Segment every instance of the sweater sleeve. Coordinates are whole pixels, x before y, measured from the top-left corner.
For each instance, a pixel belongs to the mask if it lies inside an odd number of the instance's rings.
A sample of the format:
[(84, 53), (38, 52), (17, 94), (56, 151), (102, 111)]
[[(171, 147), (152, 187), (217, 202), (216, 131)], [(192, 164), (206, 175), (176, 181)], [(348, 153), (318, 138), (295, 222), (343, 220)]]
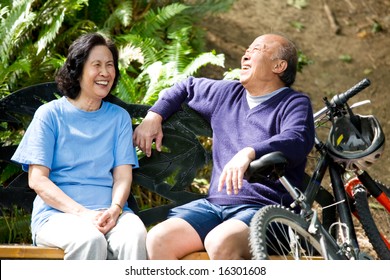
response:
[(235, 83), (231, 81), (221, 80), (215, 80), (204, 78), (198, 78), (190, 77), (169, 88), (162, 91), (158, 100), (152, 107), (150, 110), (159, 114), (163, 117), (164, 120), (179, 110), (180, 110), (183, 103), (188, 104), (188, 106), (196, 111), (207, 120), (210, 121), (212, 115), (224, 93), (221, 89), (226, 87), (228, 84), (234, 85)]

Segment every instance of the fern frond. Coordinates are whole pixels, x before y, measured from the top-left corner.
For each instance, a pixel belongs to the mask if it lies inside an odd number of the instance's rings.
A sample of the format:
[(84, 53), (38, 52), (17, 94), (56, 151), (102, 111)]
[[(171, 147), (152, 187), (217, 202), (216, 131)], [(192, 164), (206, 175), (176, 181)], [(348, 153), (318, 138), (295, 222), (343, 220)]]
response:
[(7, 6), (3, 6), (2, 2), (1, 4), (0, 2), (0, 16), (1, 20), (3, 20), (5, 16), (9, 11), (8, 7)]
[(61, 47), (64, 49), (68, 49), (68, 48), (73, 41), (81, 35), (86, 33), (99, 31), (96, 25), (93, 21), (87, 20), (79, 20), (66, 29), (61, 31), (61, 33), (57, 35), (56, 39), (56, 43), (57, 47)]
[(192, 47), (188, 45), (190, 38), (191, 27), (187, 26), (169, 33), (168, 36), (169, 42), (165, 45), (164, 52), (164, 56), (160, 58), (165, 62), (175, 61), (179, 70), (184, 69), (193, 58), (194, 55)]
[(223, 74), (224, 76), (224, 80), (239, 80), (240, 76), (240, 70), (242, 69), (238, 68), (234, 68), (236, 69), (231, 69)]
[(141, 51), (143, 59), (143, 62), (140, 69), (144, 69), (155, 62), (159, 60), (159, 53), (158, 44), (155, 37), (144, 37), (143, 35), (136, 33), (127, 34), (115, 37), (116, 41), (120, 47), (132, 46), (135, 48), (139, 48)]
[(117, 96), (124, 101), (130, 103), (138, 103), (140, 102), (139, 97), (144, 95), (145, 93), (145, 88), (143, 87), (139, 88), (132, 77), (126, 73), (125, 69), (121, 69), (121, 77), (118, 82), (115, 95)]
[(19, 74), (25, 72), (25, 73), (29, 73), (31, 69), (31, 64), (29, 60), (25, 58), (21, 59), (19, 59), (15, 61), (10, 65), (7, 67), (2, 67), (0, 70), (0, 85), (3, 84), (7, 84), (7, 87), (5, 87), (3, 92), (0, 92), (0, 96), (7, 94), (9, 90), (12, 90), (12, 85), (16, 83)]
[(43, 26), (43, 27), (40, 31), (38, 40), (36, 44), (38, 54), (47, 47), (47, 45), (55, 40), (57, 35), (65, 20), (66, 12), (71, 11), (77, 11), (84, 7), (84, 5), (88, 5), (88, 0), (71, 0), (65, 1), (55, 0), (55, 1), (47, 1), (39, 11), (39, 14), (37, 24)]
[(217, 66), (224, 68), (225, 57), (224, 54), (214, 54), (213, 52), (209, 52), (207, 53), (203, 53), (201, 54), (197, 57), (189, 64), (187, 66), (183, 71), (183, 74), (187, 77), (195, 74), (200, 68), (205, 66), (209, 64)]
[(45, 49), (47, 45), (55, 39), (58, 32), (61, 27), (65, 17), (65, 10), (61, 12), (53, 18), (53, 21), (51, 25), (47, 26), (40, 32), (39, 37), (39, 38), (36, 44), (37, 50), (37, 54), (38, 54), (43, 50)]
[(131, 30), (132, 34), (143, 34), (143, 38), (156, 36), (156, 34), (161, 34), (161, 32), (173, 18), (188, 8), (189, 6), (182, 4), (174, 3), (167, 6), (157, 9), (157, 12), (150, 10), (146, 13), (144, 19), (133, 26)]
[(129, 27), (132, 21), (133, 15), (133, 6), (131, 1), (127, 1), (120, 3), (120, 4), (110, 15), (104, 24), (104, 29), (110, 30), (110, 31), (114, 29), (117, 25), (121, 25), (124, 27)]
[(9, 12), (4, 14), (5, 16), (1, 18), (0, 27), (0, 36), (1, 40), (0, 47), (0, 59), (3, 64), (8, 65), (10, 58), (17, 48), (21, 46), (24, 42), (25, 35), (31, 26), (36, 16), (34, 12), (30, 11), (31, 7), (32, 1), (18, 1), (12, 4), (21, 4), (16, 7), (14, 6), (9, 9)]
[(135, 81), (139, 83), (145, 83), (147, 90), (143, 99), (142, 102), (146, 104), (153, 104), (157, 99), (160, 92), (164, 89), (171, 86), (180, 81), (196, 73), (200, 68), (209, 64), (224, 67), (224, 54), (219, 54), (217, 55), (211, 52), (209, 53), (204, 53), (200, 55), (187, 65), (183, 71), (178, 68), (177, 61), (171, 61), (165, 64), (160, 61), (156, 62), (148, 67), (139, 75)]

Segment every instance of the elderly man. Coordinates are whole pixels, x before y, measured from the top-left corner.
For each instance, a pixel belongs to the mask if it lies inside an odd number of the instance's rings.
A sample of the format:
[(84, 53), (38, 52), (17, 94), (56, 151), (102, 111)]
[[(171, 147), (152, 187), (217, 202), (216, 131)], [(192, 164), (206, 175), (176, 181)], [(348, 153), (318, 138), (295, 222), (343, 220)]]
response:
[(150, 259), (179, 259), (192, 252), (206, 250), (211, 259), (250, 259), (248, 239), (250, 220), (261, 207), (271, 204), (290, 204), (291, 198), (278, 181), (271, 181), (264, 183), (250, 183), (244, 179), (244, 174), (250, 162), (270, 152), (279, 151), (283, 152), (291, 163), (286, 171), (286, 175), (293, 184), (300, 185), (303, 177), (307, 156), (314, 144), (314, 135), (313, 114), (310, 99), (305, 95), (290, 88), (295, 80), (297, 65), (297, 50), (292, 41), (278, 34), (266, 34), (256, 38), (243, 55), (241, 61), (240, 81), (215, 80), (191, 77), (166, 90), (134, 132), (133, 142), (150, 157), (152, 142), (155, 141), (157, 150), (160, 151), (163, 135), (161, 123), (180, 108), (182, 103), (186, 103), (209, 121), (213, 130), (213, 168), (208, 197), (172, 209), (167, 220), (152, 228), (147, 236), (147, 248)]

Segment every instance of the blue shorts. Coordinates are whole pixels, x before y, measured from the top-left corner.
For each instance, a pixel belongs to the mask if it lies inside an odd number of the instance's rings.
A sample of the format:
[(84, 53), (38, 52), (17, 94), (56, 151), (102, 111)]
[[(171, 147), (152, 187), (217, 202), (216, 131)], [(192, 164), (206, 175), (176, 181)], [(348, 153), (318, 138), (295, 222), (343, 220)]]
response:
[(265, 205), (250, 204), (221, 206), (213, 204), (206, 199), (199, 199), (171, 209), (168, 215), (168, 218), (181, 218), (188, 222), (197, 232), (203, 242), (207, 234), (214, 228), (225, 221), (232, 219), (241, 220), (249, 226), (252, 218), (257, 211)]

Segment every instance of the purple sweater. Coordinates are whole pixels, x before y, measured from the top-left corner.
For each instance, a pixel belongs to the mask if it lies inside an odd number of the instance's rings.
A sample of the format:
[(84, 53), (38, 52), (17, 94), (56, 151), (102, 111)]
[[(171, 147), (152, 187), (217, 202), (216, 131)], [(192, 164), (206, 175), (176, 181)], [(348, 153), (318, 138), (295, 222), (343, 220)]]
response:
[(284, 90), (254, 108), (250, 109), (246, 98), (246, 90), (239, 81), (215, 80), (191, 77), (164, 91), (151, 110), (161, 115), (165, 119), (180, 109), (183, 102), (187, 103), (189, 107), (200, 113), (211, 125), (213, 132), (213, 167), (209, 191), (207, 199), (213, 203), (221, 205), (248, 204), (282, 204), (287, 205), (291, 202), (291, 198), (280, 182), (248, 183), (245, 179), (243, 186), (238, 195), (227, 195), (225, 189), (218, 193), (217, 188), (220, 175), (225, 165), (237, 152), (246, 147), (252, 147), (256, 152), (256, 158), (274, 151), (280, 151), (284, 153), (290, 163), (286, 171), (286, 176), (292, 184), (298, 187), (301, 186), (307, 156), (314, 144), (314, 134), (313, 113), (309, 97), (290, 88)]

